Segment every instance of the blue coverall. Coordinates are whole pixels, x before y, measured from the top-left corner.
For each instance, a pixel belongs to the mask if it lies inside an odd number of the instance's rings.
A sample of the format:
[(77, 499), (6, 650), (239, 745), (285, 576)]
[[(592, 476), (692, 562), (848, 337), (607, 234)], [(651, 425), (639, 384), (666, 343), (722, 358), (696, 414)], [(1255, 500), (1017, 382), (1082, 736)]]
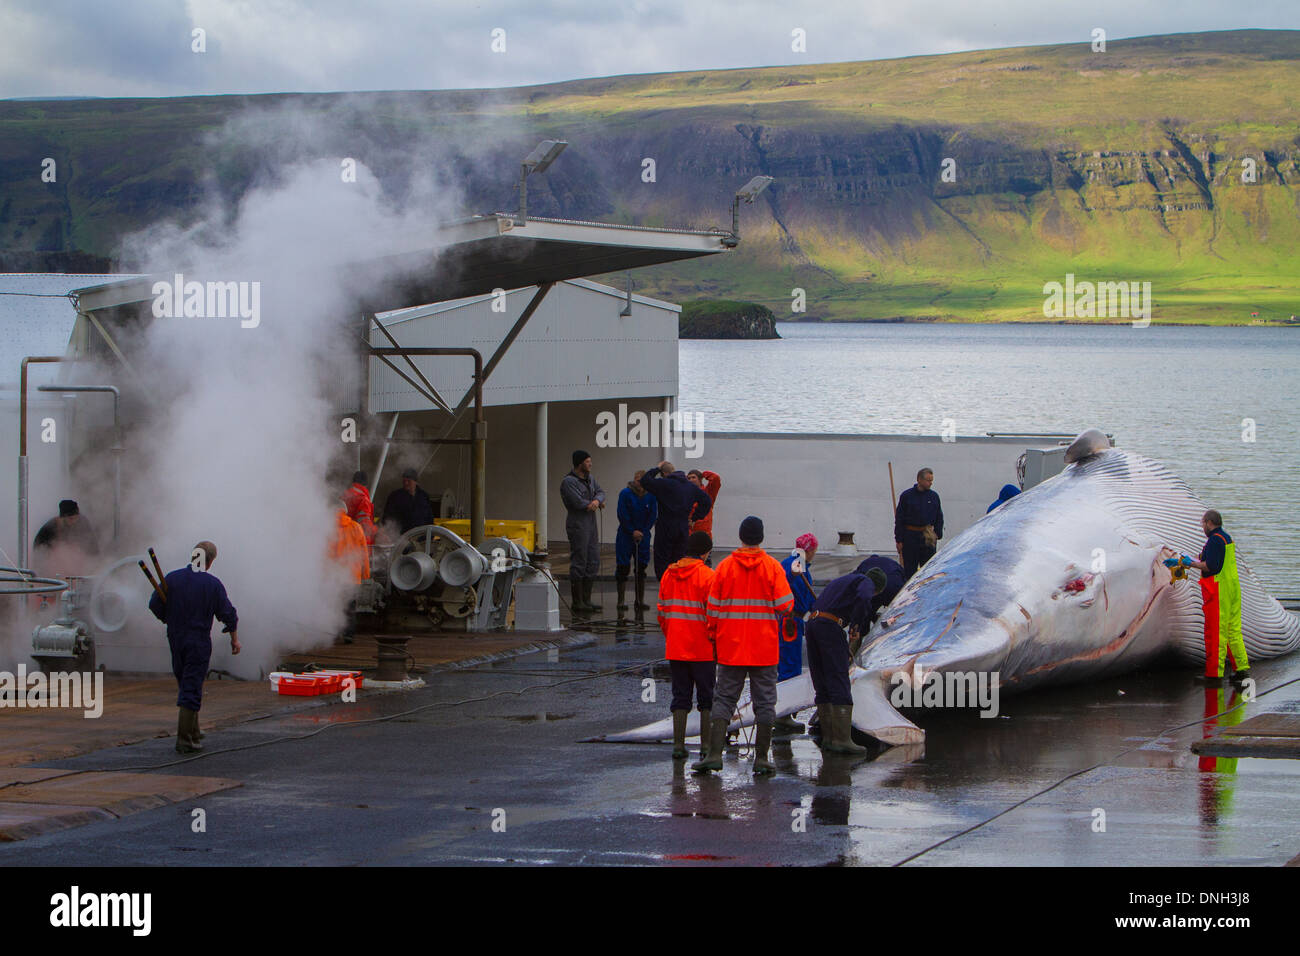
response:
[[(816, 693), (815, 702), (819, 705), (825, 704), (847, 706), (853, 703), (849, 677), (850, 657), (846, 631), (826, 618), (816, 618), (809, 622), (808, 633), (809, 670)], [(813, 609), (831, 614), (864, 634), (870, 625), (875, 588), (870, 579), (855, 570), (830, 582), (816, 601)]]
[[(631, 487), (625, 487), (619, 494), (617, 509), (619, 526), (616, 538), (616, 570), (626, 578), (635, 551), (638, 573), (643, 573), (650, 562), (652, 529), (657, 519), (658, 509), (656, 499), (648, 493), (638, 496)], [(639, 544), (633, 538), (633, 531), (641, 531), (643, 535)]]
[(679, 470), (662, 477), (657, 465), (645, 472), (641, 480), (642, 487), (658, 501), (658, 511), (653, 546), (655, 576), (658, 581), (669, 566), (685, 555), (693, 502), (699, 509), (693, 516), (693, 520), (700, 520), (712, 510), (713, 502), (705, 490), (691, 483), (684, 472)]
[(196, 571), (188, 565), (165, 575), (167, 599), (164, 605), (156, 590), (150, 598), (149, 608), (156, 618), (164, 622), (171, 651), (173, 672), (179, 687), (177, 706), (198, 712), (201, 705), (202, 688), (212, 653), (211, 630), (214, 617), (225, 625), (224, 631), (237, 631), (237, 614), (220, 580), (210, 573)]
[(906, 583), (903, 567), (894, 559), (874, 554), (860, 562), (855, 570), (859, 573), (864, 574), (873, 567), (879, 568), (886, 574), (886, 587), (874, 596), (872, 606), (872, 623), (882, 608), (889, 605)]
[(795, 620), (797, 631), (794, 641), (781, 640), (778, 667), (778, 681), (782, 681), (799, 675), (802, 671), (802, 650), (805, 627), (803, 615), (811, 610), (816, 599), (816, 595), (812, 587), (811, 564), (805, 561), (805, 572), (796, 574), (792, 568), (796, 556), (792, 554), (786, 557), (781, 563), (787, 577), (795, 603), (791, 613)]
[(901, 544), (905, 578), (909, 579), (918, 569), (936, 553), (936, 549), (925, 545), (922, 531), (911, 529), (932, 525), (937, 538), (941, 539), (943, 535), (943, 517), (939, 495), (932, 489), (923, 491), (916, 485), (900, 494), (896, 514), (894, 534), (896, 543)]

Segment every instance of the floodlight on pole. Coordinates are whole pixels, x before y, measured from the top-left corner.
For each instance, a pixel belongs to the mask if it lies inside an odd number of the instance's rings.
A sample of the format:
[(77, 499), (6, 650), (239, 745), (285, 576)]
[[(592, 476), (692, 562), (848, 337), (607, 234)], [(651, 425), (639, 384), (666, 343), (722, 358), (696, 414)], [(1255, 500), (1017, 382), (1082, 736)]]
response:
[(526, 181), (529, 173), (543, 173), (568, 145), (567, 141), (544, 140), (522, 161), (519, 187), (520, 191), (520, 218), (521, 224), (525, 223), (527, 218), (527, 206)]
[(739, 209), (741, 201), (752, 204), (757, 196), (763, 192), (775, 179), (770, 176), (761, 175), (752, 178), (749, 182), (736, 193), (733, 202), (732, 235), (737, 241), (739, 237), (738, 227)]

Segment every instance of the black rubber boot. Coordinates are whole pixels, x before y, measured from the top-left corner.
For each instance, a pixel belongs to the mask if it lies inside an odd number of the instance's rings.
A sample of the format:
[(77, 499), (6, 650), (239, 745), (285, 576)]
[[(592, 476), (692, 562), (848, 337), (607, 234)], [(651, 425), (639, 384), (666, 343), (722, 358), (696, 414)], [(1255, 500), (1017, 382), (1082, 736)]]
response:
[(192, 729), (191, 738), (196, 741), (203, 741), (204, 735), (199, 728), (199, 714), (196, 710), (193, 714)]
[(1233, 672), (1230, 679), (1232, 684), (1240, 687), (1251, 675), (1249, 667)]
[(177, 753), (188, 754), (202, 752), (202, 747), (193, 736), (193, 729), (195, 725), (197, 714), (187, 708), (179, 707), (176, 749)]
[(756, 727), (755, 757), (752, 770), (755, 775), (767, 775), (775, 773), (775, 768), (768, 757), (773, 733), (773, 725), (761, 724)]
[[(830, 725), (832, 732), (829, 742), (823, 737), (823, 752), (848, 755), (865, 755), (868, 749), (853, 742), (851, 726), (852, 705), (831, 705)], [(827, 731), (824, 726), (823, 735)]]
[(817, 712), (817, 718), (820, 737), (818, 741), (818, 744), (823, 750), (832, 739), (832, 730), (830, 705), (826, 704), (819, 704), (816, 706)]
[(583, 585), (581, 580), (577, 579), (571, 579), (571, 610), (576, 613), (584, 613), (592, 609), (586, 603), (583, 597)]
[(626, 600), (627, 580), (627, 575), (616, 575), (617, 609), (620, 613), (628, 610), (628, 605)]
[(649, 610), (650, 606), (645, 601), (646, 576), (644, 572), (636, 574), (635, 583), (635, 608), (642, 611)]
[(595, 611), (601, 610), (601, 605), (595, 603), (592, 599), (592, 595), (593, 587), (595, 582), (593, 578), (587, 578), (582, 580), (582, 594), (588, 610)]
[(689, 715), (689, 710), (676, 709), (671, 711), (673, 724), (673, 744), (672, 759), (677, 760), (684, 760), (688, 755), (685, 743), (686, 726)]
[(709, 746), (711, 723), (711, 710), (699, 710), (700, 730), (700, 748), (699, 755), (701, 759), (705, 758), (708, 752)]
[(692, 765), (691, 770), (698, 772), (720, 771), (723, 767), (723, 755), (726, 745), (728, 720), (724, 718), (718, 718), (711, 721), (709, 731), (709, 748), (706, 756)]

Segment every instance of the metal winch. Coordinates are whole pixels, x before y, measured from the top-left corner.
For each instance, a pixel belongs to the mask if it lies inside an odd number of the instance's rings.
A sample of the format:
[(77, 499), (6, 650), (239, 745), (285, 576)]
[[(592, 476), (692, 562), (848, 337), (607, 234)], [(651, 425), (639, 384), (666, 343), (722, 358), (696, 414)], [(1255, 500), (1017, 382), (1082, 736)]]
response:
[(528, 561), (527, 551), (508, 538), (489, 538), (479, 550), (447, 528), (429, 524), (407, 531), (390, 549), (383, 569), (372, 569), (372, 576), (387, 582), (389, 593), (385, 614), (391, 618), (415, 615), (424, 624), (441, 628), (462, 626), (472, 632), (506, 627), (515, 584)]
[(84, 602), (86, 578), (68, 577), (69, 588), (60, 595), (60, 617), (53, 622), (35, 627), (32, 639), (32, 656), (43, 672), (93, 671), (95, 667), (95, 646), (89, 627), (75, 616)]

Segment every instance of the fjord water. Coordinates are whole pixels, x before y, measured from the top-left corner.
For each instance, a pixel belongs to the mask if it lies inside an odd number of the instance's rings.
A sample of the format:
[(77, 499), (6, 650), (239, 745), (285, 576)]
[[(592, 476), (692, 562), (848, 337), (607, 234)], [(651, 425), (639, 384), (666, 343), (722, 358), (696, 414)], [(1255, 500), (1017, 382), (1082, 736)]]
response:
[[(1116, 445), (1166, 462), (1204, 502), (1222, 512), (1245, 560), (1276, 597), (1300, 594), (1300, 329), (1248, 327), (1098, 326), (972, 324), (780, 324), (780, 341), (681, 341), (680, 345), (680, 408), (702, 414), (706, 431), (729, 431), (940, 435), (951, 418), (959, 438), (994, 432), (1077, 432), (1094, 425), (1113, 435)], [(938, 474), (934, 488), (942, 494), (944, 481), (958, 477)]]

